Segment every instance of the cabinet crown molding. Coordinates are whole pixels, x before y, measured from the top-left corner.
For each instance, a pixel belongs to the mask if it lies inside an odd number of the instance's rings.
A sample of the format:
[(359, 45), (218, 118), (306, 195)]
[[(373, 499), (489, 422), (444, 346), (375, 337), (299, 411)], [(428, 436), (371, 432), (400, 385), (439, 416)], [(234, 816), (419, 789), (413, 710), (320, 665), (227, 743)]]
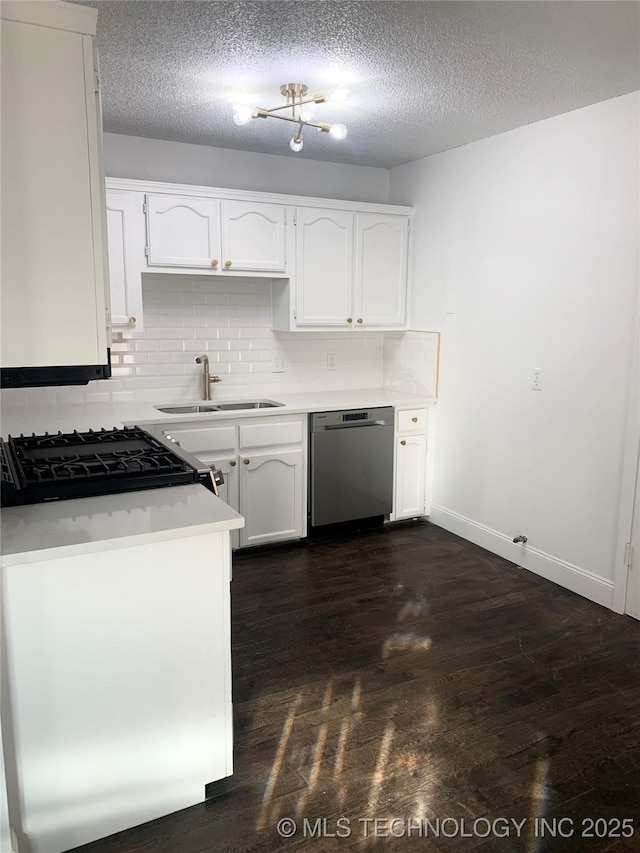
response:
[(197, 197), (214, 197), (218, 199), (256, 201), (296, 207), (314, 207), (355, 212), (368, 212), (395, 215), (413, 216), (414, 211), (413, 207), (379, 203), (361, 202), (336, 199), (231, 189), (223, 188), (116, 178), (107, 177), (105, 186), (110, 190), (121, 190), (146, 193), (158, 193)]

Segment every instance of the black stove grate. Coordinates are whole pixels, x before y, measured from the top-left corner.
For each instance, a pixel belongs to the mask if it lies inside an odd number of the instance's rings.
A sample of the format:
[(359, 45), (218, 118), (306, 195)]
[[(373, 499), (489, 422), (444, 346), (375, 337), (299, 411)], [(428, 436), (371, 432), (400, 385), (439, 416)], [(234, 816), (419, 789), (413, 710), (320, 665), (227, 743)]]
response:
[(153, 436), (138, 427), (107, 430), (12, 437), (2, 444), (2, 501), (4, 506), (173, 485), (198, 481), (198, 475), (194, 468)]

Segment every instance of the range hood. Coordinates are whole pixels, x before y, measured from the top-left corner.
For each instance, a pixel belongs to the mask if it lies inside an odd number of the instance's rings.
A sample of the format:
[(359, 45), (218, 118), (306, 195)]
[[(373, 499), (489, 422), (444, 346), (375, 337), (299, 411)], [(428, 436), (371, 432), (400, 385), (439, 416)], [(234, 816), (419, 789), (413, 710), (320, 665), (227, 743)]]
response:
[(16, 388), (73, 385), (86, 385), (89, 381), (110, 378), (112, 374), (111, 369), (111, 350), (107, 348), (107, 364), (87, 365), (35, 366), (0, 368), (0, 388)]

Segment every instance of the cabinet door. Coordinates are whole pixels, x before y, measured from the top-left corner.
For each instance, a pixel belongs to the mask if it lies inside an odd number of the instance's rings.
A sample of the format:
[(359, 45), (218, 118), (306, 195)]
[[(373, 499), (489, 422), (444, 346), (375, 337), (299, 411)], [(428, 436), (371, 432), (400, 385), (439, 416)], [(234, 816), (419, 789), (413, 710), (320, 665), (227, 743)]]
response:
[(216, 200), (156, 194), (147, 194), (147, 209), (148, 265), (218, 268), (221, 254), (220, 239), (220, 202)]
[(285, 241), (286, 209), (282, 206), (277, 204), (222, 201), (222, 250), (221, 269), (230, 271), (239, 270), (284, 272), (286, 264)]
[(409, 435), (396, 438), (396, 464), (395, 485), (394, 520), (410, 517), (423, 516), (425, 511), (426, 440), (426, 435)]
[(357, 214), (355, 309), (357, 324), (364, 326), (406, 326), (406, 316), (409, 219), (402, 216), (370, 214)]
[(298, 208), (296, 216), (296, 326), (318, 325), (347, 327), (353, 324), (353, 274), (354, 234), (353, 213), (333, 210)]
[(106, 194), (107, 213), (108, 258), (111, 301), (111, 322), (113, 327), (126, 327), (141, 331), (143, 326), (142, 321), (142, 270), (136, 254), (138, 230), (136, 220), (142, 217), (142, 200), (139, 194), (124, 191), (108, 190)]
[[(238, 461), (237, 457), (231, 453), (223, 457), (211, 455), (207, 455), (199, 454), (198, 458), (203, 462), (218, 469), (223, 474), (224, 480), (224, 484), (218, 487), (219, 493), (219, 497), (233, 509), (240, 513)], [(239, 546), (239, 535), (240, 531), (238, 529), (230, 531), (231, 539), (231, 547), (236, 550)]]
[[(106, 364), (108, 340), (106, 248), (104, 244), (104, 176), (101, 159), (98, 97), (95, 84), (92, 36), (50, 27), (55, 12), (62, 19), (78, 17), (68, 4), (51, 4), (1, 3), (2, 147), (2, 245), (0, 279), (2, 308), (0, 338), (2, 368), (20, 367)], [(23, 14), (30, 22), (18, 20)]]
[(306, 507), (306, 491), (303, 475), (303, 454), (301, 449), (268, 453), (249, 453), (240, 457), (240, 511), (245, 518), (245, 526), (240, 532), (241, 546), (250, 546), (283, 540), (301, 538), (304, 534), (303, 520)]

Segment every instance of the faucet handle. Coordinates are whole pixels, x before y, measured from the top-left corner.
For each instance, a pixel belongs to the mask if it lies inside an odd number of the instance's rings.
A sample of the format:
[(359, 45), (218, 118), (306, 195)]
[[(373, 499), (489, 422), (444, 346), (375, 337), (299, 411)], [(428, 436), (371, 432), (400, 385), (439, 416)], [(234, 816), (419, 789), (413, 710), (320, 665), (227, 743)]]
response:
[(210, 382), (213, 383), (218, 383), (222, 381), (220, 377), (216, 375), (210, 377)]

